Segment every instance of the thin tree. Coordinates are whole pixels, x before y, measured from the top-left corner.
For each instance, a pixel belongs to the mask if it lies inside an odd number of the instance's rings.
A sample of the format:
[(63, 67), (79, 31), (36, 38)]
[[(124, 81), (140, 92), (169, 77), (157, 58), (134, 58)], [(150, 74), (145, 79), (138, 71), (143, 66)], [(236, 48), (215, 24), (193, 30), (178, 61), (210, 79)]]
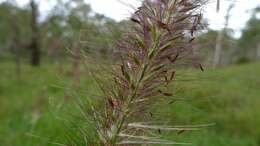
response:
[(230, 14), (231, 10), (234, 8), (235, 4), (236, 3), (231, 3), (228, 8), (227, 11), (225, 18), (225, 22), (223, 30), (220, 30), (218, 33), (216, 41), (215, 51), (213, 61), (213, 66), (214, 68), (218, 66), (220, 64), (221, 58), (222, 49), (223, 43), (223, 39), (226, 32), (229, 24)]
[(259, 60), (260, 58), (260, 43), (257, 44), (256, 53), (256, 59)]
[(252, 60), (258, 60), (260, 56), (260, 41), (259, 43), (260, 37), (260, 33), (259, 35), (260, 29), (260, 20), (257, 16), (259, 13), (260, 15), (260, 7), (256, 7), (258, 8), (253, 9), (251, 17), (248, 21), (245, 27), (242, 31), (242, 35), (240, 39), (238, 40), (238, 44), (241, 49), (237, 50), (240, 55), (240, 58), (246, 58)]
[(31, 34), (32, 32), (30, 45), (31, 53), (31, 65), (34, 66), (40, 66), (40, 59), (41, 55), (40, 46), (40, 39), (38, 23), (38, 7), (34, 0), (32, 0), (30, 1), (31, 13)]
[(12, 35), (13, 36), (12, 43), (12, 49), (15, 57), (16, 67), (16, 72), (18, 80), (20, 80), (21, 68), (21, 59), (20, 55), (21, 51), (20, 52), (21, 47), (20, 49), (21, 46), (20, 41), (21, 43), (20, 38), (20, 32), (17, 22), (17, 13), (15, 9), (16, 8), (12, 9), (11, 14), (11, 24), (13, 32)]
[(17, 19), (17, 8), (15, 7), (17, 4), (15, 0), (8, 0), (7, 2), (11, 4), (9, 5), (15, 6), (11, 9), (10, 10), (10, 19), (9, 19), (11, 26), (12, 30), (12, 34), (11, 49), (14, 55), (15, 62), (16, 66), (16, 69), (17, 79), (20, 80), (21, 68), (21, 55), (20, 57), (21, 50), (20, 52), (21, 47), (20, 32), (20, 30)]

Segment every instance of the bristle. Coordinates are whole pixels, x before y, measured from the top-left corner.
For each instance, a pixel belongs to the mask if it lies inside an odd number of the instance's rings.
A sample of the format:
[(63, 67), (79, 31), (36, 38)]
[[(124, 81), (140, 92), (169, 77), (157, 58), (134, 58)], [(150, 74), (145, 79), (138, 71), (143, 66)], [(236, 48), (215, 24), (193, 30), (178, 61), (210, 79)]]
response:
[(149, 112), (151, 118), (152, 116), (153, 118), (153, 113), (151, 112)]
[(174, 77), (176, 72), (174, 71), (173, 71), (170, 78), (170, 81), (172, 81)]
[(158, 133), (161, 134), (162, 134), (161, 129), (158, 129)]
[(140, 24), (140, 21), (134, 18), (131, 18), (131, 22), (132, 21), (136, 23)]
[(204, 71), (204, 69), (202, 65), (200, 64), (199, 63), (200, 70), (203, 71)]
[(182, 130), (177, 133), (179, 135), (185, 132), (185, 130)]

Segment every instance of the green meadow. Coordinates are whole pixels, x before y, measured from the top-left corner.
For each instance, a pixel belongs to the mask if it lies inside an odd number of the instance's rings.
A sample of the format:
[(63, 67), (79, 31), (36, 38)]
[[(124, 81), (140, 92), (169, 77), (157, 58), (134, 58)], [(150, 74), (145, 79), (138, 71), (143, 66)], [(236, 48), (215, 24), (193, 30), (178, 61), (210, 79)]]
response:
[[(178, 72), (176, 80), (172, 86), (172, 90), (175, 98), (182, 99), (173, 103), (166, 103), (154, 109), (155, 113), (154, 116), (159, 120), (179, 125), (201, 124), (214, 123), (213, 126), (206, 127), (196, 131), (183, 131), (182, 133), (162, 132), (162, 137), (180, 142), (190, 142), (197, 146), (260, 146), (260, 65), (260, 64), (247, 64), (243, 65), (235, 65), (218, 69), (217, 71), (206, 68), (204, 72), (196, 70), (185, 70)], [(70, 67), (65, 67), (62, 71), (55, 65), (49, 64), (45, 64), (39, 68), (33, 68), (27, 65), (23, 65), (20, 79), (17, 77), (14, 64), (8, 61), (2, 61), (0, 64), (0, 146), (48, 146), (65, 144), (68, 141), (76, 141), (80, 138), (81, 134), (73, 135), (73, 131), (79, 130), (71, 124), (65, 124), (69, 121), (81, 123), (80, 116), (76, 114), (78, 111), (75, 100), (82, 100), (94, 99), (98, 91), (97, 86), (92, 77), (87, 71), (81, 73), (81, 83), (78, 89), (72, 88), (73, 78), (70, 71)]]

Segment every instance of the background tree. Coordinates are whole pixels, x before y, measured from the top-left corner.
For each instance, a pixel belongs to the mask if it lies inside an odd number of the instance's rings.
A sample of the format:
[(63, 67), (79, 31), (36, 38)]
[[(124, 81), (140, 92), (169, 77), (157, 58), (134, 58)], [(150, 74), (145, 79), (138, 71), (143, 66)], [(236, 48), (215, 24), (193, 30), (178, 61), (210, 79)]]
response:
[(30, 1), (31, 13), (31, 41), (30, 45), (31, 53), (31, 65), (34, 66), (39, 66), (40, 64), (41, 53), (40, 46), (40, 38), (38, 22), (39, 16), (38, 11), (38, 7), (35, 1), (33, 0)]
[[(231, 3), (228, 8), (227, 11), (225, 18), (225, 22), (223, 30), (219, 31), (218, 35), (217, 36), (215, 50), (213, 62), (213, 67), (215, 67), (219, 65), (221, 59), (222, 49), (222, 45), (224, 37), (225, 32), (226, 34), (226, 29), (228, 28), (230, 15), (231, 10), (234, 8), (235, 4), (236, 3)], [(219, 4), (219, 1), (218, 2)]]
[(12, 29), (10, 23), (10, 18), (11, 18), (10, 14), (12, 7), (9, 3), (5, 2), (1, 4), (0, 5), (0, 32), (1, 30), (0, 37), (0, 53), (3, 55), (8, 53), (6, 52), (10, 52), (10, 50), (8, 49), (11, 42), (12, 33), (11, 35)]
[(21, 8), (17, 6), (16, 1), (11, 0), (0, 4), (0, 31), (2, 32), (0, 35), (0, 54), (5, 55), (3, 56), (8, 57), (10, 55), (9, 53), (14, 56), (14, 60), (16, 65), (16, 72), (18, 76), (19, 76), (21, 68), (20, 66), (22, 57), (25, 57), (28, 52), (25, 48), (27, 48), (29, 39), (31, 39), (28, 37), (29, 31), (29, 11), (26, 9)]
[(260, 37), (260, 18), (258, 17), (257, 17), (260, 12), (260, 7), (258, 7), (254, 9), (251, 17), (247, 23), (246, 27), (244, 28), (242, 32), (242, 36), (239, 40), (240, 53), (239, 51), (241, 57), (253, 58), (250, 60), (256, 60), (260, 58), (260, 41), (259, 43)]
[(16, 65), (16, 71), (18, 79), (20, 80), (21, 68), (21, 55), (20, 51), (21, 47), (20, 32), (19, 24), (17, 22), (17, 12), (16, 8), (12, 8), (10, 13), (11, 17), (10, 19), (12, 28), (12, 43), (11, 47), (12, 45), (12, 50), (14, 53)]
[[(213, 66), (213, 58), (215, 51), (216, 42), (219, 32), (219, 31), (209, 29), (205, 32), (199, 33), (196, 42), (195, 40), (195, 45), (196, 51), (197, 53), (204, 65), (211, 66)], [(222, 59), (221, 60), (219, 63), (219, 64), (226, 65), (232, 63), (234, 58), (236, 55), (235, 51), (237, 50), (237, 41), (233, 36), (233, 31), (230, 29), (226, 29), (225, 33), (223, 33), (222, 49), (221, 54)]]

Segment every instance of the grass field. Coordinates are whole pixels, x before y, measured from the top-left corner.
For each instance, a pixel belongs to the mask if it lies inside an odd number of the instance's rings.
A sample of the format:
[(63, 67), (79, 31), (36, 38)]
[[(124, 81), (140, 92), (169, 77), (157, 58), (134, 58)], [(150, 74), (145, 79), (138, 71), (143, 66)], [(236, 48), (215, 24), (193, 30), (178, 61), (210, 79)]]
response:
[[(185, 132), (181, 135), (169, 133), (162, 133), (164, 137), (178, 141), (185, 142), (192, 142), (196, 146), (260, 146), (260, 64), (250, 64), (246, 65), (239, 65), (218, 69), (217, 71), (209, 70), (202, 72), (191, 70), (187, 70), (179, 72), (175, 83), (172, 88), (176, 96), (184, 98), (185, 100), (155, 109), (161, 113), (155, 117), (163, 120), (169, 119), (169, 122), (176, 124), (189, 124), (216, 123), (215, 126), (205, 128), (204, 130), (193, 132)], [(44, 65), (40, 68), (34, 68), (24, 65), (22, 72), (21, 79), (18, 81), (15, 72), (15, 66), (9, 62), (1, 62), (0, 68), (0, 146), (47, 146), (54, 142), (66, 143), (65, 139), (73, 132), (68, 131), (68, 127), (64, 126), (64, 121), (76, 118), (72, 113), (74, 103), (71, 97), (91, 98), (88, 96), (96, 92), (95, 84), (88, 74), (83, 74), (80, 88), (76, 90), (71, 87), (72, 79), (68, 68), (59, 73), (57, 67), (53, 65)]]

